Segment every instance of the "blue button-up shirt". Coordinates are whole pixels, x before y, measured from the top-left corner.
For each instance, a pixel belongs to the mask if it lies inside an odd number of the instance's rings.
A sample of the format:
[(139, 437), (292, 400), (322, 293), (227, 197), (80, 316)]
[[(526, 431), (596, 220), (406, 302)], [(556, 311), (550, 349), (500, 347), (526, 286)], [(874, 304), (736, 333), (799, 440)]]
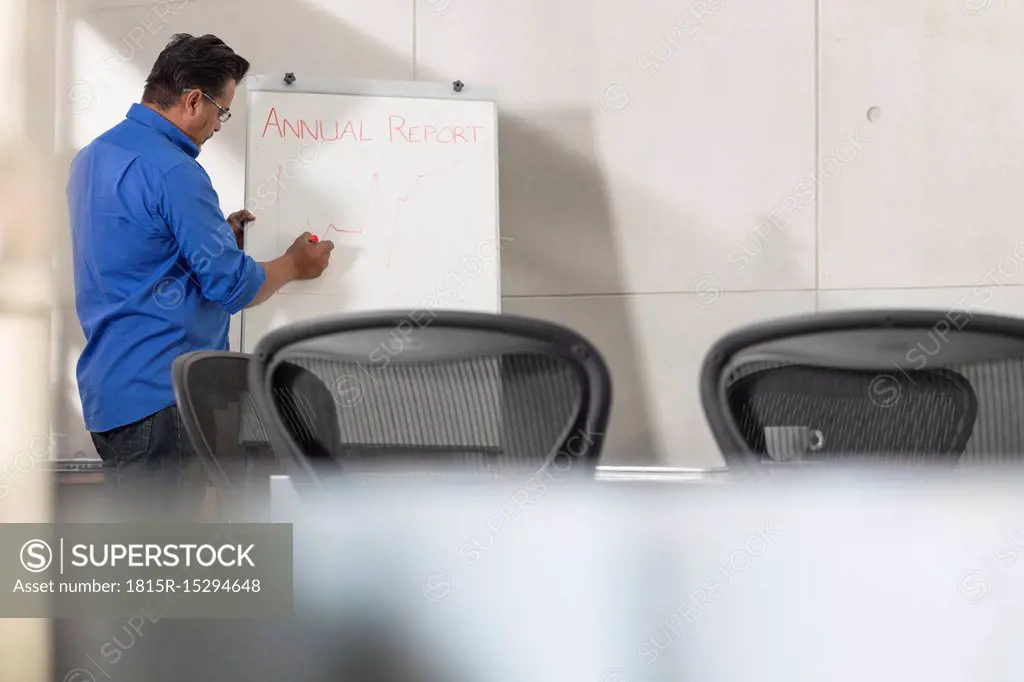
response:
[(178, 355), (195, 350), (228, 350), (229, 317), (250, 304), (266, 279), (264, 268), (239, 249), (208, 175), (196, 159), (200, 149), (172, 123), (145, 105), (133, 104), (125, 120), (101, 135), (77, 154), (71, 166), (67, 195), (72, 240), (77, 313), (87, 342), (77, 365), (77, 377), (86, 428), (97, 433), (137, 421), (174, 403), (170, 366)]

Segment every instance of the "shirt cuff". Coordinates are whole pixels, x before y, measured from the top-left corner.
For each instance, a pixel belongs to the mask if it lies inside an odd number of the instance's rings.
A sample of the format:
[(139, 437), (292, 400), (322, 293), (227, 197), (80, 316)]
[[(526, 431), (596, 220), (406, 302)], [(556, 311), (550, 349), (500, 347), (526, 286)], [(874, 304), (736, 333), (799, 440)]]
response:
[(254, 299), (266, 280), (266, 273), (263, 267), (250, 256), (244, 255), (245, 262), (240, 280), (235, 289), (224, 303), (225, 310), (230, 314), (235, 314), (249, 305)]

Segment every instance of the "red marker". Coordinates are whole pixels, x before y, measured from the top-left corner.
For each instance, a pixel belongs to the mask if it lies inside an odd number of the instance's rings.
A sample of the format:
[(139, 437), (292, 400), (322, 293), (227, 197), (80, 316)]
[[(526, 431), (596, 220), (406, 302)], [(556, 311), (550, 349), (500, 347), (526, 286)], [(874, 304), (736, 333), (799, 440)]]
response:
[(317, 244), (318, 242), (318, 237), (315, 235), (311, 235), (309, 239), (310, 243)]

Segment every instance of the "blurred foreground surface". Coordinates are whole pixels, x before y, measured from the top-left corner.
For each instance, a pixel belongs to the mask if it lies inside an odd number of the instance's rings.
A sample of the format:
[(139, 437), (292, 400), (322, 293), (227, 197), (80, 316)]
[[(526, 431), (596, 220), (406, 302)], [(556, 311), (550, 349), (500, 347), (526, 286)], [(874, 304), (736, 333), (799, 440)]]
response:
[(781, 680), (1002, 680), (1015, 678), (1024, 614), (1024, 476), (993, 471), (958, 475), (804, 473), (709, 486), (558, 482), (528, 489), (525, 482), (348, 485), (330, 491), (318, 502), (275, 502), (275, 514), (294, 523), (295, 615), (275, 622), (171, 620), (144, 615), (125, 621), (56, 621), (55, 680), (376, 680), (500, 681)]

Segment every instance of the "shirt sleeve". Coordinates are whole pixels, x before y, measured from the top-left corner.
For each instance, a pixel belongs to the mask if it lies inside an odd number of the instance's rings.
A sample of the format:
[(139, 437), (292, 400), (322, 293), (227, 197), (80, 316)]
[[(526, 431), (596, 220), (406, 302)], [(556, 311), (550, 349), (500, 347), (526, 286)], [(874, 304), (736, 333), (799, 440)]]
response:
[(239, 248), (230, 226), (220, 208), (218, 197), (206, 172), (196, 164), (181, 164), (168, 173), (165, 178), (159, 212), (173, 234), (205, 297), (219, 304), (230, 314), (236, 313), (249, 305), (265, 282), (266, 274), (262, 266)]

